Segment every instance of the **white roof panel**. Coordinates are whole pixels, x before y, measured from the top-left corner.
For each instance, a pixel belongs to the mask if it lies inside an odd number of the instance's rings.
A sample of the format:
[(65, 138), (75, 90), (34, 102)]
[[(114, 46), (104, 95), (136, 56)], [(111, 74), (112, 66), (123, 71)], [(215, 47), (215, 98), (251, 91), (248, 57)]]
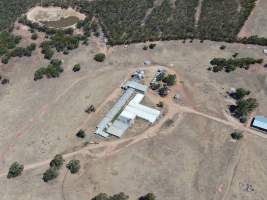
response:
[(132, 100), (131, 100), (129, 104), (137, 104), (141, 103), (142, 99), (143, 101), (144, 95), (139, 93), (137, 94), (136, 95)]
[(125, 109), (120, 115), (120, 116), (130, 119), (135, 119), (136, 115), (135, 113), (131, 112), (130, 112)]

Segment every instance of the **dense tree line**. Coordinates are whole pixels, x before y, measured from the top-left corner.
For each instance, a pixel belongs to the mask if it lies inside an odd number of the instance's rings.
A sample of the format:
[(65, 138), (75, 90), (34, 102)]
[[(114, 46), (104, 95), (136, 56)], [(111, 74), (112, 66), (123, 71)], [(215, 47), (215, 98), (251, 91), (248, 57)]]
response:
[[(64, 0), (60, 1), (52, 0), (43, 0), (43, 6), (53, 5), (65, 8), (71, 5), (81, 12), (85, 13), (87, 16), (86, 20), (79, 22), (77, 26), (84, 29), (84, 36), (83, 40), (85, 45), (93, 27), (92, 18), (96, 17), (107, 38), (110, 45), (116, 45), (129, 43), (159, 40), (191, 39), (196, 38), (203, 40), (206, 39), (218, 41), (239, 42), (253, 44), (266, 45), (267, 39), (263, 38), (253, 37), (242, 39), (237, 38), (238, 33), (254, 7), (256, 0), (239, 0), (235, 1), (229, 0), (203, 0), (202, 8), (198, 26), (195, 26), (195, 20), (196, 8), (198, 4), (198, 0), (176, 0), (174, 5), (171, 0), (164, 0), (160, 5), (156, 5), (153, 0), (104, 0), (98, 1), (76, 0)], [(23, 1), (15, 0), (5, 1), (5, 3), (0, 4), (0, 9), (4, 10), (0, 14), (0, 26), (2, 19), (2, 24), (7, 24), (0, 28), (5, 28), (30, 7), (40, 2), (36, 0), (27, 0)], [(47, 33), (48, 35), (55, 34), (56, 30), (34, 23), (33, 23), (24, 18), (19, 20), (33, 29)], [(47, 50), (50, 54), (52, 52)]]

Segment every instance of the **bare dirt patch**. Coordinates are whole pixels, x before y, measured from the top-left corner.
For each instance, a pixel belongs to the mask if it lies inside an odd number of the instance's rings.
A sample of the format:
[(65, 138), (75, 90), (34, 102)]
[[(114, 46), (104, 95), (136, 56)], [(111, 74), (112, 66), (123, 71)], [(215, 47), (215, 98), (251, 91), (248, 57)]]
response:
[(37, 6), (28, 11), (27, 16), (28, 19), (34, 22), (36, 22), (47, 25), (48, 26), (56, 28), (63, 28), (72, 27), (80, 20), (81, 20), (85, 19), (85, 15), (78, 12), (71, 8), (65, 9), (63, 9), (59, 7), (43, 7)]

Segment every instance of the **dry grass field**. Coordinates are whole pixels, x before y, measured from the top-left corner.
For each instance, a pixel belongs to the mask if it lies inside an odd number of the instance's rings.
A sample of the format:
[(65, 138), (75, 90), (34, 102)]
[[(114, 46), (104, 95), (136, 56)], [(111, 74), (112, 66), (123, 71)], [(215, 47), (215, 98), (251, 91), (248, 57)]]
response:
[[(184, 113), (177, 108), (168, 108), (176, 117), (159, 122), (151, 133), (142, 137), (146, 130), (152, 130), (139, 120), (136, 130), (130, 129), (121, 140), (115, 139), (104, 141), (92, 134), (96, 125), (120, 93), (119, 87), (133, 68), (141, 66), (149, 70), (149, 66), (143, 66), (144, 60), (151, 60), (153, 63), (163, 65), (177, 72), (187, 96), (185, 105), (207, 115), (224, 120), (228, 119), (225, 111), (230, 102), (225, 97), (226, 91), (233, 87), (244, 87), (252, 92), (251, 96), (258, 99), (259, 105), (256, 114), (267, 114), (267, 71), (261, 66), (254, 66), (248, 71), (239, 69), (229, 74), (222, 72), (216, 74), (207, 70), (210, 58), (219, 57), (229, 57), (237, 51), (240, 57), (250, 56), (256, 58), (265, 58), (260, 47), (236, 44), (228, 44), (205, 41), (203, 44), (196, 40), (192, 43), (179, 41), (159, 42), (154, 50), (142, 51), (143, 44), (135, 44), (110, 48), (105, 63), (96, 63), (92, 58), (98, 51), (94, 42), (73, 51), (67, 56), (57, 55), (64, 60), (63, 66), (64, 71), (58, 79), (45, 79), (35, 82), (33, 78), (34, 70), (48, 62), (36, 58), (41, 55), (37, 51), (32, 58), (13, 59), (7, 66), (0, 65), (1, 74), (10, 78), (10, 85), (0, 86), (0, 195), (2, 200), (44, 200), (65, 200), (87, 199), (100, 192), (111, 194), (123, 191), (134, 199), (148, 192), (154, 192), (159, 200), (196, 199), (204, 200), (211, 199), (252, 199), (263, 200), (266, 195), (267, 163), (265, 153), (267, 149), (267, 139), (246, 133), (244, 139), (238, 142), (232, 142), (229, 134), (235, 130), (231, 127), (199, 115)], [(67, 160), (73, 157), (80, 159), (82, 168), (78, 175), (69, 175), (64, 168), (57, 179), (49, 183), (45, 183), (41, 180), (42, 174), (48, 167), (48, 161), (57, 153), (70, 153), (74, 151), (77, 153), (68, 154)], [(26, 166), (22, 176), (10, 180), (6, 179), (5, 173), (13, 161), (18, 161)], [(86, 129), (87, 137), (84, 141), (74, 136), (80, 128)], [(83, 111), (91, 104), (95, 104), (97, 112), (89, 115)], [(100, 142), (98, 149), (89, 144), (83, 151), (84, 142), (92, 140)], [(72, 66), (78, 63), (82, 65), (81, 71), (76, 73), (72, 72)], [(255, 190), (251, 193), (244, 190), (244, 184), (252, 184)], [(223, 44), (227, 46), (225, 50), (218, 49)]]

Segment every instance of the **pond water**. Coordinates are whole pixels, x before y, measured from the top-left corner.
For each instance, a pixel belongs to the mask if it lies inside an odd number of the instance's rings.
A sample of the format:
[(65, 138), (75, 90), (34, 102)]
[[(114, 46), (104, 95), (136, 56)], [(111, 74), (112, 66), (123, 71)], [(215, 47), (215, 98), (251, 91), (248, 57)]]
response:
[(49, 27), (58, 28), (63, 28), (71, 26), (77, 23), (80, 19), (78, 17), (74, 16), (69, 16), (69, 17), (58, 19), (60, 20), (54, 21), (41, 21), (39, 22)]

